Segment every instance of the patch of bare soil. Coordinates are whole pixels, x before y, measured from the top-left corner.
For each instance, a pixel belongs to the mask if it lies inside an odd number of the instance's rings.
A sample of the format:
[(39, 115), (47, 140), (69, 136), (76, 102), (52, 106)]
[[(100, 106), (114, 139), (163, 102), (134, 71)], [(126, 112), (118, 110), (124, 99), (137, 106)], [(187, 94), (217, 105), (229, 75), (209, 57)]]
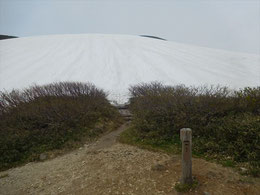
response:
[[(104, 136), (94, 143), (83, 145), (85, 146), (72, 152), (59, 157), (42, 162), (34, 163), (30, 163), (24, 166), (11, 169), (0, 173), (0, 190), (0, 194), (6, 195), (10, 194), (14, 195), (31, 194), (59, 194), (63, 195), (72, 194), (92, 195), (105, 194), (135, 194), (140, 195), (147, 194), (151, 195), (156, 194), (178, 194), (174, 189), (174, 184), (179, 180), (181, 172), (180, 156), (170, 156), (166, 154), (153, 152), (122, 144), (116, 142), (117, 136), (128, 126), (125, 124), (118, 129)], [(225, 168), (220, 165), (214, 164), (201, 159), (193, 159), (193, 174), (199, 181), (199, 185), (197, 189), (187, 194), (221, 195), (225, 194), (246, 194), (250, 195), (259, 194), (260, 190), (260, 180), (239, 175), (230, 168)]]

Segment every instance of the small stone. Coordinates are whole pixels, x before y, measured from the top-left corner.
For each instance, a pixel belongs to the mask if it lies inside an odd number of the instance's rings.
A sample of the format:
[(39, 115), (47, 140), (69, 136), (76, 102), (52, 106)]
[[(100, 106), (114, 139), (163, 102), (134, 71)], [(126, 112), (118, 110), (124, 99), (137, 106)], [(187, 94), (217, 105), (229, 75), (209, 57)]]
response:
[(217, 174), (211, 171), (208, 171), (207, 176), (209, 178), (216, 178), (217, 176)]
[(0, 174), (0, 179), (4, 178), (9, 176), (9, 174), (2, 174), (1, 176)]
[(47, 159), (47, 155), (43, 153), (39, 155), (41, 156), (39, 157), (41, 161), (46, 160)]
[(240, 167), (240, 169), (242, 173), (246, 173), (247, 171), (247, 169), (243, 167)]
[(152, 165), (151, 170), (156, 171), (165, 171), (166, 169), (166, 167), (165, 166), (160, 164), (157, 164), (153, 166)]
[(50, 160), (51, 159), (55, 158), (55, 154), (53, 153), (49, 155)]

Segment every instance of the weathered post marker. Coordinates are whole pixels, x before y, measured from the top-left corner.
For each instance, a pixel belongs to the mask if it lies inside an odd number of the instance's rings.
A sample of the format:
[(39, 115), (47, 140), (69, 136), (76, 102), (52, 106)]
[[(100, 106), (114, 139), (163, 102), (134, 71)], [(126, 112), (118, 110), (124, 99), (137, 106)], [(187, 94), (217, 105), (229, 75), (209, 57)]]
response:
[(180, 130), (180, 138), (182, 142), (182, 171), (181, 184), (192, 184), (193, 180), (192, 182), (192, 130), (189, 128), (184, 128)]

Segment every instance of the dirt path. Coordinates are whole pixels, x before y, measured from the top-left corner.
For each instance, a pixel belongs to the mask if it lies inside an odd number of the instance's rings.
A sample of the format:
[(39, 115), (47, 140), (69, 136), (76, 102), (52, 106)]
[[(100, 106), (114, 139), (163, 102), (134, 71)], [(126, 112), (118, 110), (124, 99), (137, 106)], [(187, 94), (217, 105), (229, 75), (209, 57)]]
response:
[[(80, 194), (84, 195), (113, 194), (136, 194), (140, 195), (167, 194), (177, 194), (173, 187), (179, 178), (181, 169), (180, 164), (180, 158), (177, 156), (171, 156), (161, 153), (157, 153), (122, 144), (116, 142), (116, 137), (127, 127), (126, 123), (117, 130), (106, 135), (101, 138), (96, 142), (91, 144), (87, 144), (83, 147), (65, 155), (44, 162), (30, 163), (24, 166), (8, 170), (4, 172), (0, 172), (0, 176), (8, 175), (0, 180), (0, 195), (6, 195), (10, 194), (14, 195), (33, 194), (39, 195), (42, 194)], [(231, 169), (199, 159), (193, 159), (193, 173), (198, 178), (200, 185), (196, 191), (189, 194), (202, 194), (206, 195), (229, 194), (249, 194), (247, 195), (259, 194), (260, 190), (260, 180), (240, 176)]]
[(124, 124), (116, 130), (109, 133), (103, 136), (98, 140), (97, 140), (95, 144), (91, 145), (90, 144), (89, 151), (99, 151), (97, 150), (108, 148), (115, 144), (118, 136), (126, 129), (129, 123), (126, 123)]

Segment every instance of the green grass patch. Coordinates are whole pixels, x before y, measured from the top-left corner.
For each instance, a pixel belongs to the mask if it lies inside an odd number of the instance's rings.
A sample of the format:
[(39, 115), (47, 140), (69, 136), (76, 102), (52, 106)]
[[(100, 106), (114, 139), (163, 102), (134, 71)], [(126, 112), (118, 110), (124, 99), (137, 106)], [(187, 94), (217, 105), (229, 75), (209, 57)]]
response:
[(176, 137), (176, 138), (170, 141), (164, 141), (166, 140), (160, 141), (159, 141), (155, 139), (140, 138), (139, 134), (138, 136), (138, 131), (132, 126), (131, 126), (120, 135), (118, 140), (122, 143), (137, 146), (143, 149), (147, 149), (153, 151), (157, 151), (164, 152), (170, 154), (180, 154), (181, 150), (181, 143), (179, 139), (179, 138)]
[(194, 179), (192, 184), (186, 184), (176, 183), (174, 187), (177, 192), (185, 192), (183, 193), (193, 191), (199, 186), (199, 182), (198, 181)]
[(233, 167), (233, 169), (236, 165), (236, 163), (234, 161), (230, 160), (224, 160), (226, 161), (222, 161), (221, 164), (225, 167)]

